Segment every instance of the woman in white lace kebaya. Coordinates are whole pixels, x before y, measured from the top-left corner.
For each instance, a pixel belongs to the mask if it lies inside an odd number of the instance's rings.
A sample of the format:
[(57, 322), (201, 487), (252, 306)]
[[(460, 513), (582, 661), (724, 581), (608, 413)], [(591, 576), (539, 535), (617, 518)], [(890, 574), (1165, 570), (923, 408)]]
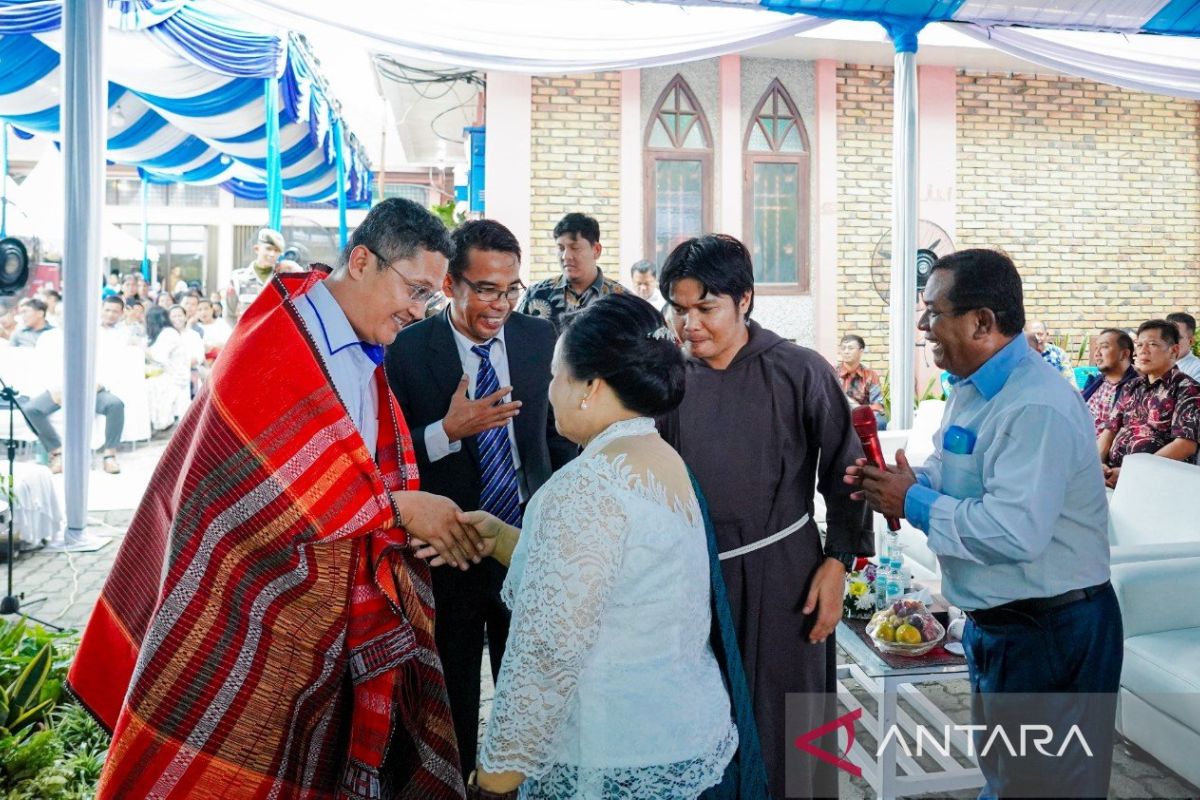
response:
[(480, 511), (462, 516), (483, 534), (494, 557), (510, 565), (502, 596), (513, 612), (508, 645), (480, 752), (477, 780), (468, 797), (575, 798), (693, 798), (719, 782), (739, 743), (728, 696), (711, 643), (710, 564), (703, 517), (684, 462), (658, 435), (652, 417), (676, 407), (683, 396), (683, 358), (657, 310), (633, 295), (610, 295), (581, 311), (560, 338), (554, 360), (550, 397), (559, 433), (584, 446), (581, 455), (554, 475), (529, 501), (522, 532)]

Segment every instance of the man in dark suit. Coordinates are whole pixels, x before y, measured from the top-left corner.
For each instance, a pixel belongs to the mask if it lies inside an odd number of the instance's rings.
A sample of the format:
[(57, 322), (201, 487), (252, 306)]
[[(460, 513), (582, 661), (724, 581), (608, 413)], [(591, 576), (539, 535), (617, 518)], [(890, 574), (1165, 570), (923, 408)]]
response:
[[(465, 222), (452, 233), (455, 249), (442, 290), (449, 302), (443, 312), (404, 329), (387, 351), (386, 372), (414, 438), (422, 490), (449, 497), (464, 510), (483, 509), (519, 527), (523, 506), (553, 473), (578, 453), (577, 447), (556, 433), (547, 397), (556, 335), (550, 322), (512, 312), (521, 292), (519, 243), (508, 229), (491, 219)], [(464, 775), (473, 769), (476, 761), (482, 651), (486, 631), (493, 679), (497, 678), (508, 632), (509, 612), (498, 596), (507, 570), (491, 558), (462, 572), (446, 565), (432, 569), (437, 614), (435, 636), (443, 665)]]

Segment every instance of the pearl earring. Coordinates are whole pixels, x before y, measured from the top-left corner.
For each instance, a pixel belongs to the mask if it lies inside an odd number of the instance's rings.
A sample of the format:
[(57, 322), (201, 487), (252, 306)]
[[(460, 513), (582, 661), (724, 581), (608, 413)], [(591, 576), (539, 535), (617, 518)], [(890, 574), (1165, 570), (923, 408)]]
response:
[(588, 406), (586, 400), (582, 401), (580, 406), (581, 410), (586, 410)]

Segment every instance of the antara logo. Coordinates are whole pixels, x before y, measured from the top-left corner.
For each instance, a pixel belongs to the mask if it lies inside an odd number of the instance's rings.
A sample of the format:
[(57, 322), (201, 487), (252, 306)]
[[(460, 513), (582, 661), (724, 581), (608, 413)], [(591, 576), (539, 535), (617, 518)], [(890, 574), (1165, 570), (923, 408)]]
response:
[[(854, 723), (862, 716), (863, 708), (858, 708), (834, 720), (797, 737), (795, 741), (795, 747), (839, 768), (856, 777), (862, 778), (862, 769), (846, 759), (855, 741)], [(846, 751), (840, 756), (827, 752), (811, 743), (839, 729), (844, 728), (847, 734)]]
[[(1044, 746), (1052, 744), (1055, 738), (1053, 729), (1047, 725), (1020, 725), (1017, 739), (1020, 747), (1016, 746), (1003, 726), (997, 726), (990, 731), (987, 725), (954, 725), (944, 726), (942, 739), (938, 740), (933, 733), (923, 726), (917, 727), (915, 739), (915, 750), (911, 748), (900, 729), (894, 725), (889, 729), (877, 749), (877, 756), (882, 753), (887, 744), (892, 741), (908, 756), (923, 756), (926, 743), (934, 750), (945, 756), (950, 755), (952, 732), (959, 732), (987, 734), (984, 744), (979, 751), (978, 756), (986, 756), (997, 743), (1006, 750), (1009, 756), (1014, 758), (1027, 756), (1030, 743), (1041, 756), (1061, 757), (1074, 738), (1088, 757), (1093, 757), (1093, 753), (1077, 724), (1071, 726), (1056, 752), (1049, 752)], [(967, 741), (967, 756), (975, 757), (975, 736), (971, 735)]]
[[(967, 733), (967, 756), (987, 756), (993, 747), (1002, 747), (1012, 759), (1029, 755), (1030, 747), (1042, 756), (1061, 757), (1074, 740), (1088, 757), (1093, 757), (1093, 752), (1078, 726), (1072, 725), (1055, 751), (1046, 749), (1056, 740), (1053, 729), (1047, 725), (1020, 725), (1015, 744), (1013, 739), (1003, 726), (969, 725), (943, 725), (941, 738), (925, 726), (917, 726), (913, 747), (897, 725), (890, 726), (876, 749), (876, 758), (880, 757), (887, 746), (892, 743), (910, 757), (924, 755), (927, 746), (943, 756), (951, 756), (953, 733)], [(859, 708), (797, 737), (794, 743), (795, 747), (856, 777), (862, 777), (862, 769), (847, 759), (855, 740), (854, 724), (862, 715), (863, 709)], [(845, 728), (847, 740), (845, 751), (841, 754), (831, 753), (816, 746), (813, 742), (837, 731)], [(976, 738), (973, 734), (979, 734), (984, 743), (977, 755), (975, 748)]]

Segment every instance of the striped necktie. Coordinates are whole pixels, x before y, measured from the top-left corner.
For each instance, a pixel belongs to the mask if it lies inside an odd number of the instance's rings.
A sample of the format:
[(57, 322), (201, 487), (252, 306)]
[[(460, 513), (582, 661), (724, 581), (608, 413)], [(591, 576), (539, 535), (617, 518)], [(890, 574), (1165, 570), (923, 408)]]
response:
[[(517, 476), (513, 464), (507, 428), (506, 424), (476, 435), (479, 452), (481, 479), (480, 508), (508, 523), (520, 527), (521, 515)], [(475, 398), (482, 398), (499, 390), (498, 378), (490, 360), (490, 348), (497, 340), (493, 339), (485, 344), (472, 346), (471, 351), (481, 359), (476, 378)]]

